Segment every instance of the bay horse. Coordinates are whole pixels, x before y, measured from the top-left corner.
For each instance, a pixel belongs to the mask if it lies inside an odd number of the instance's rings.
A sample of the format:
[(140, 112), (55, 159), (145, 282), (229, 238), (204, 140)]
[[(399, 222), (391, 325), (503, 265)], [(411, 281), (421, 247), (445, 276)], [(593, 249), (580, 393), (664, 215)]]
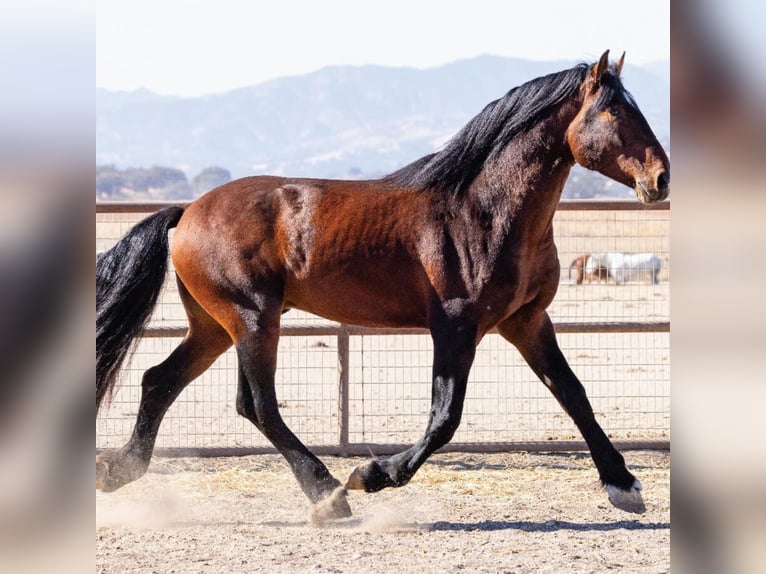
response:
[[(168, 207), (142, 220), (97, 261), (97, 409), (111, 396), (122, 360), (147, 322), (162, 285), (170, 252), (189, 325), (185, 338), (163, 362), (145, 371), (136, 423), (130, 440), (120, 449), (101, 452), (96, 459), (97, 487), (110, 492), (146, 473), (162, 417), (181, 391), (233, 344), (238, 358), (237, 412), (251, 421), (284, 456), (319, 521), (351, 516), (346, 490), (359, 489), (369, 492), (406, 485), (429, 456), (451, 439), (459, 425), (471, 365), (479, 342), (492, 328), (513, 345), (574, 421), (585, 440), (611, 503), (626, 511), (643, 512), (641, 486), (598, 423), (584, 389), (560, 350), (547, 309), (558, 288), (560, 267), (551, 226), (566, 178), (575, 162), (633, 188), (639, 201), (649, 203), (665, 199), (669, 192), (669, 160), (620, 77), (624, 56), (610, 66), (607, 50), (595, 64), (585, 63), (526, 82), (489, 104), (440, 149), (378, 180), (346, 181), (259, 176), (240, 179), (216, 188), (185, 207)], [(432, 400), (425, 433), (411, 447), (396, 455), (372, 459), (354, 469), (343, 486), (281, 419), (274, 383), (281, 314), (293, 307), (339, 322), (372, 327), (428, 328), (433, 341)], [(167, 230), (175, 228), (171, 248)]]

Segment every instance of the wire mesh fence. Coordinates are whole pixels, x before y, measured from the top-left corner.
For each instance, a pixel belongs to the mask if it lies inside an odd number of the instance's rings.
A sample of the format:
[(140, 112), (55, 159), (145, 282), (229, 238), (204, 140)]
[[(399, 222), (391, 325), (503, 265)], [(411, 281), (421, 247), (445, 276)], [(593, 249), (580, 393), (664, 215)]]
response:
[[(548, 311), (557, 327), (560, 346), (585, 386), (602, 427), (615, 441), (647, 446), (668, 444), (670, 435), (669, 278), (669, 204), (647, 209), (634, 202), (561, 202), (554, 224), (562, 271), (558, 295)], [(431, 336), (413, 330), (394, 332), (348, 328), (302, 312), (292, 311), (283, 316), (277, 371), (277, 390), (281, 412), (288, 426), (308, 445), (331, 453), (382, 452), (416, 440), (424, 431), (430, 406)], [(453, 440), (453, 448), (468, 450), (528, 448), (581, 448), (580, 435), (573, 423), (511, 345), (496, 334), (488, 334), (480, 344), (471, 373), (461, 426)], [(251, 423), (236, 414), (236, 356), (231, 349), (184, 391), (165, 416), (157, 442), (158, 449), (183, 453), (260, 452), (271, 447)], [(184, 335), (185, 317), (174, 280), (169, 276), (146, 337), (141, 339), (109, 408), (103, 409), (96, 422), (97, 448), (120, 447), (130, 436), (138, 407), (143, 370), (164, 360)], [(609, 276), (577, 284), (575, 272), (568, 267), (579, 255), (605, 253), (654, 253), (662, 263), (657, 283), (641, 274), (619, 285)], [(108, 248), (134, 224), (159, 206), (96, 204), (97, 251)]]

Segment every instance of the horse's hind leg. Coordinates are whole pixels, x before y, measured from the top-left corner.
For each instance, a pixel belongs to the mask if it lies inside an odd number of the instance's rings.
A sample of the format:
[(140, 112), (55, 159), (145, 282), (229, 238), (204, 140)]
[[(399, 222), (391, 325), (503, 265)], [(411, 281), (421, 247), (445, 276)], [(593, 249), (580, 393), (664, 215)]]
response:
[(325, 466), (292, 432), (284, 422), (279, 412), (275, 388), (275, 377), (281, 308), (281, 301), (261, 301), (261, 308), (254, 310), (240, 310), (242, 321), (249, 328), (235, 343), (239, 361), (239, 373), (237, 411), (256, 426), (286, 459), (302, 490), (313, 503), (319, 503), (313, 510), (312, 519), (318, 522), (333, 518), (341, 518), (351, 515), (345, 491)]
[(603, 484), (613, 505), (629, 512), (643, 512), (645, 508), (641, 495), (641, 483), (627, 470), (623, 456), (616, 450), (596, 420), (584, 388), (569, 366), (557, 343), (553, 326), (547, 313), (543, 312), (531, 317), (515, 317), (497, 326), (499, 333), (517, 347), (531, 368), (549, 389), (575, 423), (587, 443)]
[(170, 406), (189, 383), (204, 372), (232, 343), (231, 338), (191, 297), (179, 280), (179, 289), (189, 320), (189, 329), (185, 338), (165, 361), (147, 370), (142, 379), (142, 394), (135, 425), (129, 441), (120, 449), (104, 452), (96, 457), (96, 487), (108, 493), (142, 476), (148, 467), (161, 421)]

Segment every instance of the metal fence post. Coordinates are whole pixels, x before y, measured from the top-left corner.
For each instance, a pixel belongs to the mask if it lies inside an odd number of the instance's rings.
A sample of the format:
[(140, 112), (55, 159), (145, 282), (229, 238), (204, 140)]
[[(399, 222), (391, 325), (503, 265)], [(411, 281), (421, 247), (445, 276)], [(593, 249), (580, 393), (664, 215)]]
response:
[(338, 358), (338, 422), (339, 432), (338, 436), (339, 448), (339, 452), (341, 456), (348, 456), (349, 436), (349, 383), (350, 357), (349, 332), (345, 325), (341, 325), (338, 330), (337, 340)]

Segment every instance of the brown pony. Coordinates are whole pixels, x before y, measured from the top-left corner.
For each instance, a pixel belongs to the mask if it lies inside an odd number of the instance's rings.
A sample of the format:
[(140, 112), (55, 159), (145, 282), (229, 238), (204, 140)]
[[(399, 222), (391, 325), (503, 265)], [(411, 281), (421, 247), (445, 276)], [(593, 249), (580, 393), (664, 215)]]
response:
[[(639, 201), (650, 204), (668, 197), (669, 161), (641, 112), (619, 79), (623, 58), (610, 67), (606, 51), (597, 63), (581, 65), (526, 82), (488, 105), (441, 149), (377, 181), (350, 181), (249, 177), (220, 186), (184, 208), (167, 208), (143, 220), (97, 261), (97, 408), (110, 396), (121, 362), (148, 319), (162, 285), (167, 262), (169, 228), (176, 227), (170, 251), (189, 324), (187, 336), (165, 361), (145, 372), (135, 429), (123, 448), (102, 453), (96, 458), (97, 486), (108, 492), (140, 477), (147, 470), (162, 416), (182, 390), (234, 344), (239, 362), (237, 411), (259, 428), (286, 459), (306, 496), (313, 502), (316, 520), (350, 515), (346, 489), (373, 491), (406, 485), (428, 457), (449, 441), (459, 426), (469, 373), (477, 345), (492, 328), (513, 344), (575, 422), (587, 444), (612, 504), (629, 511), (643, 511), (640, 485), (597, 422), (583, 386), (567, 364), (546, 311), (557, 290), (560, 268), (551, 225), (564, 184), (575, 161), (635, 189)], [(302, 309), (334, 321), (373, 327), (426, 327), (433, 339), (432, 403), (424, 435), (408, 449), (396, 455), (373, 459), (355, 469), (343, 486), (288, 428), (278, 412), (275, 373), (281, 314), (291, 308)]]
[(576, 269), (576, 276), (575, 281), (578, 286), (586, 280), (589, 284), (594, 281), (599, 282), (603, 279), (607, 283), (610, 275), (608, 268), (600, 264), (596, 265), (593, 271), (586, 271), (589, 261), (592, 257), (591, 254), (582, 254), (573, 260), (569, 267), (568, 278), (571, 279), (571, 275), (572, 269)]

